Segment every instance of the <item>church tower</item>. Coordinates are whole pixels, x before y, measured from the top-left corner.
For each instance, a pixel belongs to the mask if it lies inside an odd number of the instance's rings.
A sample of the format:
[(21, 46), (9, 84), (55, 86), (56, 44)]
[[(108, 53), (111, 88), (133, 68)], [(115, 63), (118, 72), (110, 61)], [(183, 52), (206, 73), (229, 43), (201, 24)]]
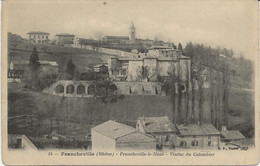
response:
[(130, 39), (133, 43), (135, 41), (136, 37), (135, 27), (133, 23), (133, 20), (132, 22), (132, 26), (130, 28)]

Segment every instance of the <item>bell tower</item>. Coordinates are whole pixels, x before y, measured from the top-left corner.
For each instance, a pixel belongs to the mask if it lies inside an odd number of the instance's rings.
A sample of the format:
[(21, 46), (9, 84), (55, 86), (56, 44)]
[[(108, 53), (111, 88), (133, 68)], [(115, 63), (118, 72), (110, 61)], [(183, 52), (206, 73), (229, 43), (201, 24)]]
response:
[(135, 27), (133, 23), (133, 22), (132, 20), (132, 24), (130, 28), (130, 39), (133, 43), (135, 41), (136, 37)]

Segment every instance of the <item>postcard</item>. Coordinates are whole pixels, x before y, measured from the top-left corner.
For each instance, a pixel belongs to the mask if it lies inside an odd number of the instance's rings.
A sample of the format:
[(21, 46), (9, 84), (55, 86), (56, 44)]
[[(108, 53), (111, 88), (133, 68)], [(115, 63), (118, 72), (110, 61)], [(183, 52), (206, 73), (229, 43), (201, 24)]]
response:
[(259, 104), (258, 7), (258, 0), (207, 0), (163, 0), (96, 0), (4, 0), (2, 4), (2, 103), (2, 151), (3, 163), (7, 165), (250, 165), (259, 163)]

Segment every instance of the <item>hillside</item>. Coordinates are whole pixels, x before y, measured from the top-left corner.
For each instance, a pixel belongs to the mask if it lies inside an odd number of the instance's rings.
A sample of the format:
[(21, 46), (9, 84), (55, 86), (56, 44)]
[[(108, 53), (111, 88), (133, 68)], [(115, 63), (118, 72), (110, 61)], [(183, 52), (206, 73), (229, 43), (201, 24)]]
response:
[[(167, 116), (172, 120), (174, 119), (174, 115), (172, 112), (172, 103), (170, 97), (156, 96), (143, 96), (139, 95), (133, 96), (125, 96), (114, 103), (103, 103), (101, 99), (89, 98), (69, 98), (50, 95), (24, 89), (23, 90), (14, 84), (9, 84), (8, 105), (8, 116), (11, 117), (19, 115), (35, 115), (40, 117), (38, 127), (34, 126), (33, 131), (21, 122), (16, 130), (8, 132), (23, 132), (29, 135), (33, 134), (37, 136), (51, 132), (51, 127), (55, 131), (63, 134), (81, 138), (82, 140), (86, 134), (90, 132), (90, 127), (101, 123), (110, 119), (134, 126), (137, 117), (144, 116)], [(254, 128), (254, 107), (252, 98), (253, 94), (247, 91), (232, 88), (230, 92), (230, 98), (229, 103), (230, 107), (229, 122), (230, 129), (238, 129), (248, 137), (252, 137)], [(210, 117), (208, 96), (206, 97), (204, 104), (204, 123), (210, 123)], [(181, 118), (184, 118), (184, 114), (185, 108), (181, 108), (182, 113)], [(198, 112), (196, 107), (196, 116)], [(207, 96), (207, 91), (205, 95)]]
[(26, 43), (26, 41), (19, 36), (14, 34), (9, 33), (8, 36), (8, 62), (10, 63), (11, 61), (18, 60), (18, 61), (23, 60), (29, 60), (31, 54), (34, 47), (36, 47), (39, 54), (39, 59), (42, 61), (46, 60), (51, 61), (56, 61), (58, 64), (61, 71), (65, 69), (68, 61), (70, 59), (72, 59), (74, 64), (80, 69), (82, 68), (85, 69), (99, 63), (107, 62), (107, 59), (111, 57), (112, 55), (107, 54), (98, 52), (98, 51), (93, 50), (81, 49), (77, 48), (63, 47), (55, 45), (35, 44)]

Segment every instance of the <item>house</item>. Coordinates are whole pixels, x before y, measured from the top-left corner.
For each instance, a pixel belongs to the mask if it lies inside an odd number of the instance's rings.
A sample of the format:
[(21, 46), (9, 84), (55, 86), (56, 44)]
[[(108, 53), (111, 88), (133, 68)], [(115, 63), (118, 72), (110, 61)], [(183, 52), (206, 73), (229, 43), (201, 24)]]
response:
[(221, 137), (221, 141), (227, 142), (241, 140), (241, 139), (245, 139), (245, 136), (244, 135), (239, 132), (241, 131), (235, 130), (227, 130), (226, 126), (222, 126), (222, 130), (220, 131)]
[(177, 134), (177, 131), (175, 127), (167, 116), (163, 116), (165, 117), (139, 117), (136, 124), (136, 130), (143, 133), (147, 134), (152, 135), (156, 138), (157, 144), (160, 146), (167, 146), (171, 145), (175, 142)]
[(76, 37), (72, 34), (65, 33), (62, 33), (55, 35), (56, 39), (56, 44), (64, 46), (68, 46), (70, 47), (74, 42), (74, 37)]
[(8, 148), (14, 149), (27, 150), (38, 150), (37, 148), (26, 135), (14, 134), (8, 134)]
[(103, 74), (107, 74), (108, 73), (108, 69), (107, 64), (101, 63), (103, 64), (98, 64), (93, 67), (95, 72), (99, 72)]
[(46, 44), (50, 42), (49, 35), (51, 35), (47, 32), (33, 31), (27, 33), (28, 39), (28, 40), (30, 43), (39, 44)]
[(219, 145), (220, 138), (220, 134), (218, 130), (211, 124), (184, 124), (182, 125), (177, 125), (177, 129), (179, 133), (177, 138), (175, 141), (175, 145), (176, 147), (187, 148), (194, 148), (213, 149), (218, 149)]
[[(17, 61), (19, 60), (14, 60), (9, 63), (9, 67), (8, 76), (10, 78), (19, 78), (23, 77), (27, 69), (28, 70), (29, 68), (29, 61), (25, 60), (23, 60)], [(39, 61), (40, 63), (40, 68), (45, 75), (54, 75), (58, 74), (59, 66), (55, 61)]]
[(120, 123), (110, 120), (108, 121), (103, 123), (99, 125), (92, 128), (91, 130), (92, 150), (104, 150), (108, 151), (121, 150), (155, 150), (156, 148), (156, 143), (154, 138), (153, 137), (143, 133), (139, 132), (136, 131), (133, 127)]

